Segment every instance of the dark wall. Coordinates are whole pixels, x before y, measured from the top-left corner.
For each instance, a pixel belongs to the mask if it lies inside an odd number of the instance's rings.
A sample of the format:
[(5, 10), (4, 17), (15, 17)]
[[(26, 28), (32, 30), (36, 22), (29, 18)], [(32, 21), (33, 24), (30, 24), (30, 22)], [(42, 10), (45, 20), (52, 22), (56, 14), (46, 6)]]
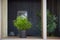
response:
[(57, 28), (56, 28), (54, 33), (52, 33), (56, 36), (60, 36), (60, 0), (47, 0), (47, 9), (49, 9), (55, 16), (56, 14), (57, 20), (56, 24), (57, 22)]
[(57, 34), (60, 38), (60, 0), (57, 0), (57, 8), (58, 20), (58, 32)]
[(18, 30), (13, 26), (13, 20), (16, 19), (17, 13), (17, 11), (20, 11), (18, 10), (23, 11), (27, 11), (28, 13), (28, 18), (29, 20), (32, 24), (32, 28), (29, 30), (27, 30), (27, 35), (31, 35), (36, 36), (40, 35), (41, 32), (40, 31), (39, 27), (37, 27), (38, 20), (39, 22), (37, 15), (36, 17), (36, 13), (40, 13), (41, 2), (37, 1), (38, 2), (34, 1), (9, 1), (8, 4), (8, 36), (11, 31), (12, 31), (17, 35), (18, 34)]

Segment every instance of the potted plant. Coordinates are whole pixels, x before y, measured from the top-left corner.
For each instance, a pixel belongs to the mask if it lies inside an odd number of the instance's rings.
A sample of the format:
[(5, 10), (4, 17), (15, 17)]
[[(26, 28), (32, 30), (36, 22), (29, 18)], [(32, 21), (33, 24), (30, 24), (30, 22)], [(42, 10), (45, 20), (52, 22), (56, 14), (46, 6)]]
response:
[(53, 32), (55, 31), (57, 23), (56, 25), (56, 19), (57, 19), (55, 15), (53, 14), (48, 10), (47, 11), (47, 30), (48, 36), (53, 36)]
[(22, 18), (21, 16), (17, 16), (17, 17), (13, 22), (14, 26), (17, 28), (20, 33), (20, 37), (23, 38), (27, 37), (26, 36), (26, 30), (30, 29), (32, 26), (31, 22), (29, 21), (28, 20), (26, 17)]

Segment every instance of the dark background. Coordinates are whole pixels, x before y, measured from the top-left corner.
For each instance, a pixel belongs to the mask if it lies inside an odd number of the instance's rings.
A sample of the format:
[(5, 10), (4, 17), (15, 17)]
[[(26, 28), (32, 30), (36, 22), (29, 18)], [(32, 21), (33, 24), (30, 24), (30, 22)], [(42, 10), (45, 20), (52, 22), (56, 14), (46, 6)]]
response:
[(20, 11), (18, 10), (23, 11), (27, 11), (28, 13), (28, 18), (29, 20), (32, 24), (32, 28), (29, 30), (27, 30), (27, 35), (36, 36), (40, 36), (41, 32), (40, 31), (40, 27), (36, 26), (38, 25), (38, 22), (40, 22), (39, 18), (35, 15), (38, 13), (40, 13), (41, 7), (41, 1), (39, 0), (8, 0), (8, 35), (10, 35), (10, 32), (14, 32), (16, 36), (18, 34), (18, 30), (13, 26), (13, 20), (16, 19), (17, 15), (17, 11)]
[(51, 33), (55, 35), (55, 36), (59, 36), (60, 38), (60, 0), (47, 0), (47, 9), (49, 9), (55, 16), (56, 14), (57, 20), (56, 24), (57, 22), (57, 29), (56, 27), (55, 32)]
[[(9, 34), (12, 30), (15, 34), (16, 36), (18, 34), (18, 30), (14, 27), (12, 22), (14, 22), (12, 21), (16, 18), (17, 14), (18, 9), (19, 10), (23, 11), (27, 11), (28, 13), (28, 18), (32, 23), (33, 25), (31, 29), (27, 31), (27, 35), (33, 35), (34, 36), (42, 34), (41, 33), (38, 28), (39, 27), (36, 27), (38, 21), (39, 21), (37, 17), (36, 18), (36, 13), (41, 11), (41, 0), (8, 0), (8, 36)], [(55, 32), (52, 33), (56, 36), (60, 36), (60, 0), (47, 0), (47, 9), (49, 9), (53, 14), (57, 16), (57, 27), (55, 31)]]

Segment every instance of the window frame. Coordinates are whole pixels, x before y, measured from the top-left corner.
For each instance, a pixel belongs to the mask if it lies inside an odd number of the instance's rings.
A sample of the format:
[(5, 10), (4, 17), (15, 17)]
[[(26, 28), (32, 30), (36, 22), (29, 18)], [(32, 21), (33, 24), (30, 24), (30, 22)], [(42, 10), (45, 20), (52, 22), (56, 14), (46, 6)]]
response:
[[(0, 21), (1, 26), (0, 24), (0, 31), (1, 29), (0, 34), (2, 36), (0, 36), (3, 40), (3, 37), (8, 37), (7, 33), (8, 31), (7, 32), (8, 25), (8, 21), (7, 23), (8, 17), (7, 18), (8, 14), (8, 6), (7, 8), (8, 4), (8, 0), (0, 0), (1, 5), (0, 7), (0, 11), (1, 17), (0, 15), (1, 18), (0, 19), (1, 23)], [(45, 19), (47, 19), (46, 15), (47, 17), (46, 10), (46, 0), (40, 0), (42, 1), (41, 10), (42, 16), (41, 14), (42, 20), (42, 30), (43, 30), (42, 34), (43, 40), (46, 40), (47, 38), (47, 20)]]

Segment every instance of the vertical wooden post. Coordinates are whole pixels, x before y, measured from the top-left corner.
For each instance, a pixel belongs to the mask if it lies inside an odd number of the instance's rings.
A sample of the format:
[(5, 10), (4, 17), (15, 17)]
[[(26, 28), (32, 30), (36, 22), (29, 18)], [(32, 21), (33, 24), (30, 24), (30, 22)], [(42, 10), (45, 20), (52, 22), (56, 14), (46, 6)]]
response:
[(0, 1), (0, 39), (1, 37), (1, 0)]
[(2, 18), (1, 16), (2, 21), (1, 26), (2, 24), (1, 30), (2, 28), (2, 37), (7, 37), (8, 36), (7, 32), (8, 34), (7, 30), (8, 32), (7, 27), (8, 25), (7, 20), (8, 22), (7, 17), (7, 0), (1, 0), (1, 12)]
[(46, 40), (47, 40), (47, 15), (46, 8), (47, 10), (46, 5), (46, 0), (42, 0), (42, 21), (43, 33), (43, 39)]

